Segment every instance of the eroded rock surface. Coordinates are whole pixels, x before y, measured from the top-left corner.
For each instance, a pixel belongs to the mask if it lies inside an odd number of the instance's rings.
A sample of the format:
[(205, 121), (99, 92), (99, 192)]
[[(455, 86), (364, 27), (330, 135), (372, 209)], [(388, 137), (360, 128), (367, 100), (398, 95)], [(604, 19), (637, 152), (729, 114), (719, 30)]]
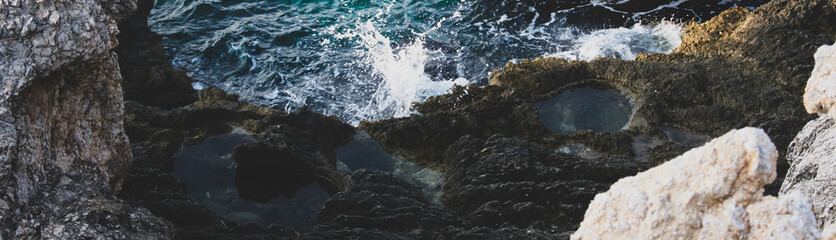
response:
[(53, 1), (9, 0), (0, 2), (0, 135), (0, 193), (0, 238), (48, 238), (67, 239), (90, 238), (166, 238), (170, 236), (170, 225), (141, 209), (129, 206), (115, 198), (132, 160), (127, 139), (124, 133), (121, 78), (117, 61), (112, 49), (116, 47), (117, 22), (126, 17), (136, 6), (133, 0), (100, 1), (90, 0), (59, 0)]
[(781, 188), (781, 194), (786, 194), (798, 191), (809, 199), (817, 218), (818, 227), (822, 228), (826, 225), (836, 223), (836, 150), (836, 122), (828, 116), (823, 116), (808, 123), (790, 145), (787, 159), (792, 164)]
[(632, 177), (623, 178), (611, 186), (607, 192), (597, 195), (590, 205), (578, 230), (572, 235), (572, 239), (672, 239), (685, 237), (695, 239), (740, 239), (744, 238), (765, 239), (775, 238), (788, 239), (817, 239), (821, 237), (808, 203), (800, 196), (764, 197), (762, 187), (776, 179), (776, 161), (778, 153), (768, 136), (761, 129), (746, 128), (732, 131), (661, 165)]

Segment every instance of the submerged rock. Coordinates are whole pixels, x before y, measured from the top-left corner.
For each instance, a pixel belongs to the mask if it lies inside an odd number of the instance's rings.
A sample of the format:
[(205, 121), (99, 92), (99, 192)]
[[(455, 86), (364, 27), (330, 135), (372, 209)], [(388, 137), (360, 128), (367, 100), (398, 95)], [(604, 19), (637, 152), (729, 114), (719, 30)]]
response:
[[(202, 238), (206, 237), (235, 239), (246, 234), (270, 238), (295, 234), (289, 227), (251, 224), (247, 221), (265, 222), (264, 216), (255, 216), (250, 212), (237, 211), (211, 212), (224, 206), (204, 206), (190, 198), (185, 189), (185, 184), (172, 177), (175, 166), (174, 158), (183, 146), (202, 143), (208, 137), (229, 132), (235, 129), (244, 129), (255, 134), (255, 142), (239, 144), (230, 156), (238, 163), (233, 166), (235, 193), (221, 192), (217, 195), (208, 194), (206, 198), (223, 198), (234, 202), (238, 195), (243, 199), (264, 203), (281, 196), (293, 196), (297, 190), (318, 182), (331, 194), (344, 189), (344, 174), (337, 170), (334, 149), (350, 141), (354, 131), (352, 127), (332, 117), (323, 116), (304, 109), (290, 114), (237, 101), (237, 94), (228, 94), (217, 88), (209, 87), (199, 92), (197, 101), (191, 104), (166, 111), (131, 101), (126, 104), (128, 111), (126, 122), (136, 161), (128, 176), (122, 197), (139, 206), (146, 206), (154, 213), (172, 222), (178, 231), (177, 236), (183, 238)], [(206, 181), (200, 187), (206, 187), (211, 181)], [(262, 205), (263, 209), (269, 209), (274, 206)], [(208, 165), (219, 163), (204, 162)]]
[(0, 239), (77, 239), (81, 238), (104, 239), (165, 239), (171, 236), (171, 225), (150, 214), (146, 210), (128, 205), (116, 198), (132, 161), (130, 149), (123, 125), (123, 106), (120, 71), (112, 49), (116, 47), (117, 24), (136, 8), (134, 1), (57, 0), (53, 1), (18, 0), (0, 2), (0, 110), (0, 193)]
[(290, 197), (297, 190), (316, 181), (332, 194), (345, 189), (343, 174), (337, 170), (337, 161), (334, 149), (349, 142), (354, 134), (354, 130), (351, 126), (341, 122), (335, 117), (326, 117), (304, 109), (283, 118), (260, 134), (258, 142), (241, 145), (235, 148), (233, 155), (238, 166), (236, 174), (236, 184), (242, 198), (263, 202), (281, 195)]
[(808, 203), (800, 196), (764, 197), (762, 187), (776, 179), (776, 161), (778, 154), (776, 148), (761, 129), (745, 128), (732, 131), (661, 165), (632, 177), (623, 178), (611, 186), (607, 192), (597, 195), (590, 205), (578, 230), (572, 235), (572, 239), (623, 239), (630, 238), (647, 239), (651, 238), (670, 239), (685, 237), (699, 239), (731, 239), (752, 238), (817, 239), (821, 237)]

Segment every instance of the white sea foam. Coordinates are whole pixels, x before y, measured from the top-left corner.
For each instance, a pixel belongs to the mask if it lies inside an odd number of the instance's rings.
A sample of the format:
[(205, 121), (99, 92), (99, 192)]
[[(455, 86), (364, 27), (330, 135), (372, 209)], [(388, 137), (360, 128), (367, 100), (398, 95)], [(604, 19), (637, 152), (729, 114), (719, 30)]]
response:
[(574, 39), (572, 43), (563, 48), (551, 53), (545, 54), (548, 57), (557, 57), (572, 60), (581, 60), (588, 61), (603, 57), (609, 57), (623, 59), (634, 59), (640, 53), (667, 53), (678, 47), (681, 43), (681, 33), (682, 29), (680, 25), (668, 22), (665, 22), (652, 26), (638, 24), (628, 28), (618, 28), (598, 30), (581, 36), (567, 36), (574, 34), (569, 32), (557, 38), (564, 39)]

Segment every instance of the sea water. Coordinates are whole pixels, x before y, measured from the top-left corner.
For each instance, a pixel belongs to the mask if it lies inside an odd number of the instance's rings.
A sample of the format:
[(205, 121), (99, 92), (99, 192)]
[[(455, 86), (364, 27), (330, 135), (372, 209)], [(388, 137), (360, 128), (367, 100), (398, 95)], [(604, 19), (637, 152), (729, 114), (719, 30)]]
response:
[(752, 8), (766, 0), (729, 0), (710, 2), (691, 0), (555, 0), (551, 1), (507, 0), (496, 1), (454, 0), (399, 1), (393, 0), (158, 0), (148, 20), (152, 30), (163, 36), (166, 51), (175, 66), (184, 69), (196, 80), (194, 86), (197, 90), (210, 85), (238, 94), (247, 102), (289, 111), (306, 106), (319, 113), (336, 115), (345, 122), (356, 125), (362, 120), (375, 120), (413, 115), (412, 103), (447, 92), (452, 85), (486, 84), (489, 72), (511, 61), (546, 56), (580, 60), (591, 60), (601, 57), (632, 59), (639, 53), (662, 53), (671, 51), (681, 43), (681, 21), (694, 19), (700, 21), (736, 5)]

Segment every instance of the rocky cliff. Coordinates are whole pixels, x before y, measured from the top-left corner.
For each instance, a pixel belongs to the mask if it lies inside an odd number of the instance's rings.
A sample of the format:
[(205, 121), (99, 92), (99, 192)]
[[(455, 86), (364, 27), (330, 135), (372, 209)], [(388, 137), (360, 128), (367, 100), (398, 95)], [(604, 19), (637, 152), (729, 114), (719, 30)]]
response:
[(800, 196), (764, 197), (762, 187), (776, 179), (777, 150), (762, 129), (746, 128), (732, 131), (661, 165), (631, 177), (624, 178), (613, 184), (607, 192), (597, 195), (590, 205), (578, 230), (572, 235), (572, 239), (674, 239), (678, 238), (695, 239), (817, 239), (821, 237), (808, 203)]
[(132, 160), (127, 138), (124, 133), (121, 79), (116, 57), (112, 51), (116, 46), (117, 23), (135, 9), (135, 2), (130, 0), (105, 1), (83, 0), (36, 1), (32, 0), (5, 0), (0, 2), (0, 76), (0, 167), (0, 210), (1, 238), (21, 238), (74, 239), (83, 237), (96, 238), (166, 238), (169, 225), (144, 210), (130, 206), (115, 198)]

